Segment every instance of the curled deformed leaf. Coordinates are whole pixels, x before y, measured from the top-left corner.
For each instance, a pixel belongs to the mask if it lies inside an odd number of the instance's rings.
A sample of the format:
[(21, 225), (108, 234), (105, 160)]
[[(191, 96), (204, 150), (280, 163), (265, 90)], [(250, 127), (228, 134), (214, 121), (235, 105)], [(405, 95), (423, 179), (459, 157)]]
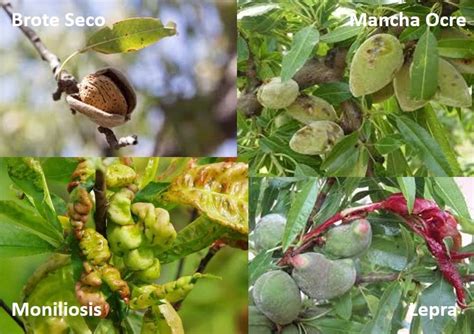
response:
[(221, 162), (207, 165), (191, 167), (183, 173), (173, 180), (166, 195), (167, 199), (174, 202), (190, 205), (196, 208), (206, 215), (212, 220), (222, 225), (242, 234), (248, 234), (248, 185), (247, 174), (248, 168), (247, 164), (235, 162)]
[(114, 23), (112, 27), (105, 27), (96, 32), (88, 39), (86, 47), (81, 50), (83, 52), (92, 49), (95, 51), (107, 54), (127, 52), (136, 51), (146, 47), (166, 37), (171, 36), (176, 34), (176, 26), (173, 22), (163, 25), (159, 19), (148, 17), (138, 18), (131, 18)]

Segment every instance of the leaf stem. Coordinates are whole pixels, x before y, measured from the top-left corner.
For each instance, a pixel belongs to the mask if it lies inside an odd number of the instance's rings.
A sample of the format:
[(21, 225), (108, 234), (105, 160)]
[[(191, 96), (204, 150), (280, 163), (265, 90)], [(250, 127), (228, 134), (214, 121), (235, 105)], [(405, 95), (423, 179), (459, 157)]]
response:
[(24, 332), (26, 333), (25, 325), (23, 323), (20, 318), (14, 315), (10, 307), (5, 303), (3, 299), (0, 299), (0, 306), (13, 320), (17, 323), (19, 327), (21, 327)]

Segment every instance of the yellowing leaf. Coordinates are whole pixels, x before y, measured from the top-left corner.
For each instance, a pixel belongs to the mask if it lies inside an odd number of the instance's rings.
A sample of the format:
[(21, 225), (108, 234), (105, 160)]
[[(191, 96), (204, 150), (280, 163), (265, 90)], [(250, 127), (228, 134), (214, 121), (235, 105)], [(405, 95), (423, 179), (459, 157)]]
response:
[(164, 303), (158, 306), (159, 311), (165, 319), (166, 323), (170, 329), (172, 334), (184, 334), (184, 331), (181, 319), (179, 315), (173, 307), (169, 302), (165, 300), (160, 300)]
[(193, 206), (205, 214), (212, 220), (218, 223), (242, 234), (248, 234), (248, 180), (247, 176), (248, 172), (248, 164), (232, 162), (221, 162), (207, 165), (191, 167), (183, 173), (174, 179), (166, 196), (167, 200)]
[(164, 26), (159, 19), (151, 18), (132, 18), (114, 23), (112, 27), (105, 27), (96, 32), (88, 39), (86, 47), (80, 51), (84, 52), (92, 48), (95, 51), (107, 54), (136, 51), (146, 47), (166, 37), (171, 36), (176, 34), (176, 26), (172, 21)]

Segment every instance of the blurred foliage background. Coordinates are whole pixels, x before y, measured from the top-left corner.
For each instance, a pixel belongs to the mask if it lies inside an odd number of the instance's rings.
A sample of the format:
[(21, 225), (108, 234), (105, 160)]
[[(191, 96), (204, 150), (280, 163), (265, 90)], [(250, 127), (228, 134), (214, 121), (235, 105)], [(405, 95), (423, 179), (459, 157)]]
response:
[[(205, 273), (210, 273), (219, 276), (222, 280), (210, 279), (203, 279), (198, 282), (179, 309), (186, 334), (217, 333), (247, 333), (247, 291), (248, 287), (247, 272), (247, 252), (242, 250), (229, 247), (225, 247), (214, 256), (206, 267)], [(48, 254), (25, 257), (0, 258), (2, 273), (0, 277), (0, 298), (9, 308), (13, 302), (21, 302), (21, 293), (24, 285), (35, 270), (48, 258)], [(51, 193), (67, 200), (66, 185), (76, 165), (76, 159), (69, 159), (59, 162), (59, 158), (45, 158), (41, 160)], [(206, 255), (206, 250), (188, 256), (182, 261), (177, 261), (162, 266), (161, 273), (158, 283), (164, 283), (184, 275), (190, 275), (194, 273), (202, 257)], [(6, 159), (0, 159), (0, 200), (18, 200), (18, 192), (12, 188), (12, 182), (7, 173)], [(170, 211), (171, 219), (177, 231), (181, 230), (190, 220), (193, 214), (192, 209), (178, 206)], [(0, 307), (0, 333), (19, 334), (24, 333), (13, 320)], [(167, 178), (165, 171), (172, 163), (178, 172), (189, 162), (190, 158), (161, 158), (158, 176)], [(145, 168), (147, 159), (143, 158), (135, 158), (134, 162), (139, 172)], [(203, 163), (210, 163), (220, 160), (213, 158), (199, 159)], [(5, 223), (0, 218), (0, 226)], [(63, 166), (59, 170), (56, 166)]]
[(137, 90), (138, 104), (131, 121), (115, 130), (117, 136), (136, 134), (139, 138), (139, 145), (114, 152), (108, 151), (104, 137), (96, 131), (97, 126), (81, 115), (72, 116), (64, 99), (54, 102), (50, 96), (57, 87), (47, 63), (42, 61), (31, 44), (17, 27), (13, 27), (6, 13), (0, 10), (0, 30), (2, 34), (0, 41), (0, 140), (0, 156), (84, 156), (121, 154), (131, 156), (206, 156), (236, 156), (235, 87), (236, 65), (236, 2), (232, 0), (66, 0), (62, 1), (46, 0), (12, 0), (13, 11), (32, 16), (59, 16), (60, 27), (32, 27), (50, 50), (63, 60), (71, 53), (83, 47), (89, 35), (102, 27), (65, 27), (65, 13), (72, 13), (76, 16), (104, 16), (107, 25), (130, 17), (149, 16), (161, 19), (164, 24), (171, 20), (177, 24), (178, 36), (172, 36), (138, 52), (114, 55), (106, 55), (90, 52), (80, 55), (67, 64), (65, 68), (79, 80), (86, 75), (106, 66), (116, 67), (125, 73)]

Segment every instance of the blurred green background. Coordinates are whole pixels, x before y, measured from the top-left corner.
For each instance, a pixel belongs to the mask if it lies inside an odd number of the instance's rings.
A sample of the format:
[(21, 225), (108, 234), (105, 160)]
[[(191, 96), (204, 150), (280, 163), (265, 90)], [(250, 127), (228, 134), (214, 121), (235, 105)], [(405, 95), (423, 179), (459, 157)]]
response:
[[(136, 89), (138, 96), (138, 104), (131, 121), (115, 129), (117, 136), (136, 134), (139, 138), (139, 145), (119, 150), (120, 154), (126, 156), (236, 156), (235, 86), (236, 66), (236, 4), (234, 0), (61, 0), (12, 0), (13, 11), (32, 16), (59, 16), (60, 27), (33, 27), (48, 48), (63, 60), (75, 51), (83, 47), (89, 35), (103, 27), (65, 27), (65, 13), (72, 13), (76, 16), (103, 16), (108, 26), (117, 21), (132, 17), (147, 16), (159, 18), (164, 24), (171, 20), (177, 24), (178, 35), (166, 38), (140, 51), (123, 54), (104, 55), (92, 51), (80, 55), (72, 59), (65, 68), (79, 80), (86, 75), (106, 66), (113, 66), (125, 73)], [(108, 150), (104, 137), (96, 131), (97, 126), (82, 115), (73, 116), (64, 100), (53, 101), (51, 95), (57, 87), (48, 64), (42, 61), (34, 48), (17, 27), (13, 27), (8, 16), (0, 8), (0, 64), (0, 156), (90, 156), (119, 154)]]
[[(205, 272), (220, 276), (223, 280), (209, 279), (203, 279), (199, 281), (183, 303), (179, 311), (186, 333), (194, 334), (211, 333), (247, 333), (247, 322), (245, 317), (247, 309), (247, 252), (229, 247), (225, 247), (214, 256), (207, 266)], [(48, 258), (48, 254), (25, 257), (0, 258), (2, 273), (0, 277), (0, 297), (8, 306), (13, 302), (21, 302), (21, 293), (23, 286), (38, 266)], [(162, 272), (159, 282), (165, 282), (176, 279), (179, 271), (180, 276), (194, 274), (202, 257), (206, 254), (206, 250), (187, 256), (182, 263), (178, 261), (162, 266)], [(71, 158), (71, 170), (54, 170), (58, 158), (42, 159), (42, 162), (56, 174), (55, 181), (47, 182), (51, 192), (60, 196), (67, 200), (66, 183), (75, 164)], [(7, 174), (5, 159), (0, 158), (0, 200), (18, 200), (16, 191), (10, 187), (12, 183)], [(170, 212), (173, 223), (178, 231), (187, 224), (192, 213), (188, 208), (178, 207)], [(2, 308), (0, 311), (0, 333), (19, 334), (24, 333)], [(162, 158), (160, 162), (160, 170), (164, 170), (172, 162), (176, 163), (178, 159)], [(135, 159), (137, 170), (144, 169), (147, 159)], [(180, 164), (190, 160), (182, 158)], [(0, 215), (0, 225), (5, 224)]]

